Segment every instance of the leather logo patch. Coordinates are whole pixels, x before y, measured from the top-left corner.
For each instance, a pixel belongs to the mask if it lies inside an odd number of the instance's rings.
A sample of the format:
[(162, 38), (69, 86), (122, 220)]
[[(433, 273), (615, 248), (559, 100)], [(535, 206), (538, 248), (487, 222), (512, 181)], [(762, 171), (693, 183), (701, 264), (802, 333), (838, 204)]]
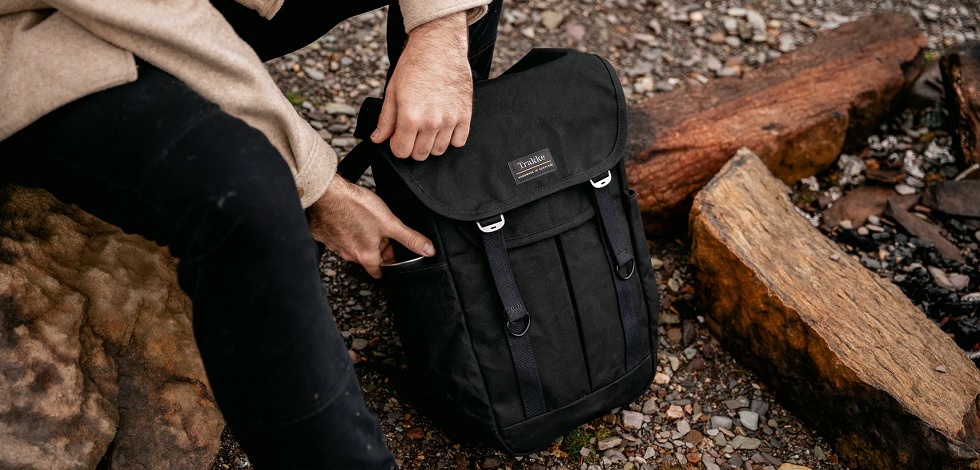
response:
[(512, 174), (517, 184), (521, 184), (557, 170), (557, 168), (549, 149), (545, 148), (518, 159), (512, 161), (508, 163)]

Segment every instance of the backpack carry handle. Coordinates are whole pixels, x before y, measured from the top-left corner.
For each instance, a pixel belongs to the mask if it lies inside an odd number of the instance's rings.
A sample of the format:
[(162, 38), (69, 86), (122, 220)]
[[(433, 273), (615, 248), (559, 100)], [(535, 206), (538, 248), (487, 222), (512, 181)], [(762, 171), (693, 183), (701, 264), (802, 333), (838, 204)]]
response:
[(369, 167), (374, 163), (374, 159), (380, 153), (376, 146), (370, 139), (370, 135), (377, 126), (383, 102), (380, 98), (369, 97), (365, 99), (360, 108), (357, 118), (358, 122), (354, 132), (354, 137), (362, 140), (338, 163), (337, 173), (352, 183), (356, 183)]

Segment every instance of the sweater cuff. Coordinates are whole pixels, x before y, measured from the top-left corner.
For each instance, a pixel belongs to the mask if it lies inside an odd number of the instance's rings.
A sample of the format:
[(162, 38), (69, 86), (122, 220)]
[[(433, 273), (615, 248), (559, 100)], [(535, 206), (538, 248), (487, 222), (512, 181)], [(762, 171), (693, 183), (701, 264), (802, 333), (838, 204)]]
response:
[(399, 5), (403, 14), (406, 33), (410, 33), (415, 28), (421, 25), (454, 13), (465, 11), (467, 16), (467, 24), (471, 25), (481, 18), (487, 11), (490, 0), (400, 0)]

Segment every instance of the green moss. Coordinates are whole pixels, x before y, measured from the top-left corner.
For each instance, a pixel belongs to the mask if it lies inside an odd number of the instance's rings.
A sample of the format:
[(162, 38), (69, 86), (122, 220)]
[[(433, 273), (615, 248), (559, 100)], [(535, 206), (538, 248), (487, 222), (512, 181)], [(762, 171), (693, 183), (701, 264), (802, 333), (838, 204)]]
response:
[(582, 448), (587, 446), (592, 435), (582, 427), (578, 427), (566, 434), (563, 440), (563, 449), (568, 455), (577, 457), (579, 455)]
[(604, 428), (599, 428), (601, 429), (597, 430), (594, 437), (595, 437), (597, 441), (604, 439), (613, 435), (613, 433), (610, 429)]

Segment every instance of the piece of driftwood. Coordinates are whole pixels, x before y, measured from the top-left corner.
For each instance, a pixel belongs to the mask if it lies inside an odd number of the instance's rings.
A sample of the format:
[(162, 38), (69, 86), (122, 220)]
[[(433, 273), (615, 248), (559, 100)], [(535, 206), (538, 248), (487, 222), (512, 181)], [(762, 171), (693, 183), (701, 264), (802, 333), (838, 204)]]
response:
[(961, 151), (967, 163), (980, 163), (980, 41), (974, 41), (953, 48), (942, 57), (940, 64), (945, 88), (946, 106), (954, 132), (955, 144)]
[(892, 219), (912, 235), (918, 238), (932, 242), (936, 248), (944, 257), (962, 263), (966, 262), (964, 258), (957, 246), (945, 238), (942, 234), (942, 230), (938, 225), (922, 219), (915, 216), (903, 208), (893, 200), (889, 200), (886, 207), (885, 216)]
[(702, 302), (709, 308), (708, 325), (736, 357), (771, 384), (780, 401), (832, 442), (844, 463), (854, 469), (888, 469), (967, 468), (978, 463), (980, 443), (980, 371), (947, 336), (905, 297), (899, 288), (862, 267), (798, 215), (788, 197), (788, 188), (768, 171), (763, 161), (745, 150), (725, 165), (696, 197), (689, 217), (693, 241), (692, 254)]
[(792, 182), (815, 173), (836, 160), (848, 136), (861, 138), (891, 112), (896, 98), (917, 76), (922, 67), (920, 52), (927, 41), (912, 17), (904, 14), (880, 14), (868, 16), (830, 31), (821, 32), (814, 42), (741, 77), (713, 80), (705, 86), (691, 86), (653, 97), (630, 110), (630, 129), (628, 173), (630, 183), (637, 193), (648, 231), (655, 231), (669, 213), (685, 206), (693, 196), (740, 147), (747, 147), (756, 152), (782, 180)]
[(831, 230), (839, 226), (842, 221), (849, 220), (854, 227), (864, 225), (870, 215), (880, 216), (884, 215), (886, 204), (889, 200), (895, 200), (901, 207), (908, 209), (918, 202), (919, 197), (915, 195), (901, 196), (892, 188), (868, 185), (858, 187), (833, 203), (831, 207), (824, 211), (822, 225), (826, 230)]

